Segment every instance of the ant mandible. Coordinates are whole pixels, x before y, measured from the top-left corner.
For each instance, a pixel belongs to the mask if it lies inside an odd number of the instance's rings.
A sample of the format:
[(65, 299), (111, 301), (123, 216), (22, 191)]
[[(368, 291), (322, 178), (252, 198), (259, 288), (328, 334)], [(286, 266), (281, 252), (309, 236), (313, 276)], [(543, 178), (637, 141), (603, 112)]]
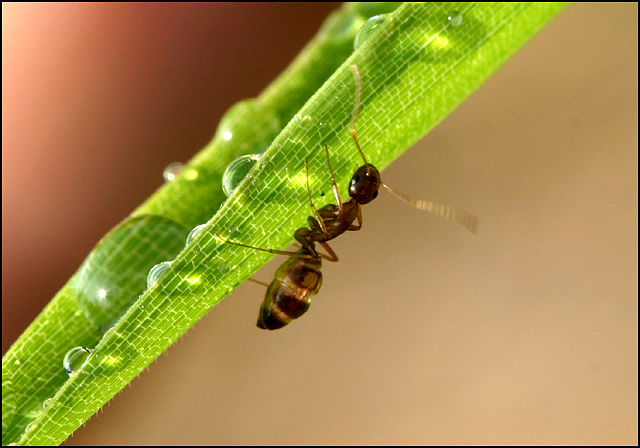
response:
[[(381, 185), (395, 196), (418, 209), (430, 212), (461, 225), (473, 233), (477, 232), (478, 218), (468, 213), (448, 206), (410, 197), (394, 190), (382, 182), (379, 172), (376, 167), (368, 163), (359, 143), (355, 128), (361, 102), (362, 81), (358, 66), (351, 66), (356, 82), (356, 100), (349, 131), (358, 150), (365, 164), (357, 168), (350, 182), (349, 189), (350, 201), (342, 202), (330, 162), (328, 146), (324, 145), (333, 188), (337, 204), (328, 204), (318, 210), (313, 204), (308, 179), (308, 161), (305, 161), (307, 173), (307, 186), (309, 201), (315, 217), (309, 216), (306, 223), (310, 226), (297, 229), (294, 234), (294, 238), (302, 247), (295, 252), (259, 248), (227, 240), (216, 233), (218, 238), (227, 243), (276, 254), (289, 255), (289, 260), (285, 261), (276, 272), (273, 281), (267, 287), (265, 298), (261, 306), (257, 324), (259, 328), (273, 330), (281, 328), (307, 311), (311, 303), (311, 299), (319, 290), (322, 283), (321, 258), (336, 262), (339, 258), (326, 242), (348, 231), (356, 231), (361, 229), (362, 225), (361, 205), (367, 204), (377, 197)], [(320, 254), (315, 247), (317, 241), (329, 254)], [(357, 218), (358, 224), (353, 224)]]

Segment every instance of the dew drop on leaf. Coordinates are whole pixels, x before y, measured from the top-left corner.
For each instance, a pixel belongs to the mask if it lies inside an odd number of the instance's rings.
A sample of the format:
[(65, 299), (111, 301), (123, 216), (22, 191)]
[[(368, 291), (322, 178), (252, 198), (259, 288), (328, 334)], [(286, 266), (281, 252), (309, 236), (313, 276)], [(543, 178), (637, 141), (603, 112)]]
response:
[(280, 118), (275, 108), (262, 104), (259, 100), (249, 99), (234, 104), (223, 116), (216, 131), (215, 140), (221, 145), (232, 145), (240, 154), (249, 152), (249, 148), (262, 148), (267, 147), (280, 131)]
[(46, 410), (51, 404), (53, 400), (52, 398), (47, 398), (43, 403), (43, 410)]
[(3, 371), (2, 390), (2, 428), (3, 436), (9, 430), (12, 422), (16, 414), (17, 403), (13, 389), (13, 385), (11, 380), (7, 378), (4, 378), (4, 372)]
[(448, 22), (451, 26), (456, 27), (461, 25), (463, 20), (463, 15), (458, 11), (452, 11), (447, 17)]
[(225, 274), (231, 272), (232, 268), (229, 264), (225, 263), (221, 263), (218, 265), (218, 269), (220, 273)]
[(371, 17), (362, 25), (358, 31), (354, 40), (354, 50), (357, 50), (373, 33), (376, 28), (386, 21), (388, 16), (386, 14), (382, 14)]
[(63, 361), (63, 367), (68, 374), (71, 375), (76, 372), (84, 366), (88, 360), (89, 355), (91, 354), (91, 350), (84, 347), (79, 346), (71, 349), (65, 354)]
[(171, 265), (171, 261), (166, 261), (155, 265), (150, 269), (147, 278), (147, 288), (150, 288), (162, 275)]
[(165, 260), (172, 260), (184, 247), (184, 242), (190, 230), (188, 226), (171, 219), (156, 215), (145, 215), (128, 219), (109, 232), (101, 241), (83, 263), (78, 271), (69, 282), (69, 292), (86, 319), (104, 334), (126, 311), (138, 298), (139, 294), (147, 287), (147, 277), (150, 269), (155, 265)]
[(206, 224), (202, 224), (193, 228), (186, 238), (186, 242), (185, 246), (186, 246), (190, 245), (193, 241), (201, 232), (204, 228), (205, 228)]
[(163, 173), (163, 177), (165, 182), (169, 182), (173, 180), (181, 173), (184, 168), (184, 164), (177, 162), (175, 162), (170, 164), (164, 169)]
[(248, 154), (240, 157), (231, 162), (225, 171), (222, 177), (222, 187), (225, 195), (230, 196), (246, 176), (247, 174), (260, 159), (260, 155), (256, 154)]

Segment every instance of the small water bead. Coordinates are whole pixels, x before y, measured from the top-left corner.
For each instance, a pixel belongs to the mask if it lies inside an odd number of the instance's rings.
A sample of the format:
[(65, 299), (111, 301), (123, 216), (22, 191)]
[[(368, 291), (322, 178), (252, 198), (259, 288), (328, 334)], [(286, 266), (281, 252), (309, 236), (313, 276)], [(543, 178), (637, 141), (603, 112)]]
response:
[(171, 265), (171, 261), (166, 261), (157, 264), (152, 267), (149, 272), (147, 278), (147, 288), (150, 288), (161, 276)]
[(298, 113), (292, 118), (291, 122), (296, 124), (299, 127), (304, 130), (311, 130), (313, 126), (314, 126), (313, 121), (311, 116), (307, 115), (300, 114)]
[(229, 264), (225, 263), (221, 263), (218, 267), (219, 272), (223, 274), (227, 274), (227, 273), (231, 272), (232, 268)]
[(164, 169), (163, 173), (163, 177), (165, 182), (169, 182), (173, 180), (182, 172), (184, 168), (184, 164), (177, 162), (175, 162), (170, 164)]
[(53, 400), (52, 398), (47, 398), (43, 403), (43, 410), (46, 410), (51, 404)]
[(354, 40), (354, 50), (357, 50), (373, 33), (375, 29), (384, 23), (389, 15), (385, 14), (375, 16), (371, 17), (362, 25), (358, 31)]
[(92, 351), (90, 349), (83, 347), (79, 346), (71, 349), (65, 354), (63, 361), (63, 367), (67, 373), (71, 376), (75, 372), (82, 368), (87, 362), (90, 355)]
[(206, 224), (202, 224), (193, 228), (189, 234), (186, 239), (186, 246), (190, 245), (193, 241), (201, 232), (204, 228), (205, 228)]
[(461, 25), (463, 20), (463, 15), (458, 11), (452, 11), (447, 17), (448, 22), (451, 26), (456, 27)]
[(240, 157), (231, 162), (225, 171), (222, 177), (222, 187), (225, 195), (230, 196), (246, 176), (247, 174), (260, 159), (260, 154), (248, 154)]

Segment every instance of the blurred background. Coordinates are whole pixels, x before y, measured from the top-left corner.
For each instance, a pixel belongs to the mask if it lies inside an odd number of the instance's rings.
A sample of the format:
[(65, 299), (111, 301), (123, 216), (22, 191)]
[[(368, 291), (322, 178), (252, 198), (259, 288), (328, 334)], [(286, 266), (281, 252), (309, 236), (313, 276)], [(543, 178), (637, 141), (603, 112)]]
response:
[[(304, 318), (277, 332), (259, 331), (254, 324), (265, 289), (246, 282), (207, 315), (68, 441), (67, 445), (208, 444), (638, 444), (638, 4), (572, 4), (448, 118), (383, 173), (384, 182), (406, 193), (463, 208), (481, 217), (480, 234), (475, 237), (446, 222), (413, 209), (384, 193), (364, 210), (364, 230), (334, 241), (341, 262), (325, 265), (323, 289)], [(186, 161), (209, 141), (223, 112), (238, 100), (255, 96), (284, 69), (337, 5), (332, 3), (98, 4), (3, 4), (2, 243), (2, 339), (3, 353), (69, 278), (99, 239), (162, 184), (162, 171), (170, 162)], [(255, 276), (269, 282), (281, 256)]]

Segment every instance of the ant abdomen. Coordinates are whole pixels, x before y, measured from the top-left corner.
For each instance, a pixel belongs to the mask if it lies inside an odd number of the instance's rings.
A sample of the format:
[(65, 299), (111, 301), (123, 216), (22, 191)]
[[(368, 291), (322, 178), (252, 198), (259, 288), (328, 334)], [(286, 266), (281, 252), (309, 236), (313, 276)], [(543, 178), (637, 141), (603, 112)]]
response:
[[(304, 258), (291, 257), (276, 271), (274, 279), (269, 286), (260, 309), (257, 326), (262, 329), (275, 330), (283, 327), (306, 312), (310, 305), (311, 299), (319, 290), (322, 284), (321, 261), (319, 257), (310, 259)], [(297, 251), (304, 254), (309, 252), (303, 248)]]

